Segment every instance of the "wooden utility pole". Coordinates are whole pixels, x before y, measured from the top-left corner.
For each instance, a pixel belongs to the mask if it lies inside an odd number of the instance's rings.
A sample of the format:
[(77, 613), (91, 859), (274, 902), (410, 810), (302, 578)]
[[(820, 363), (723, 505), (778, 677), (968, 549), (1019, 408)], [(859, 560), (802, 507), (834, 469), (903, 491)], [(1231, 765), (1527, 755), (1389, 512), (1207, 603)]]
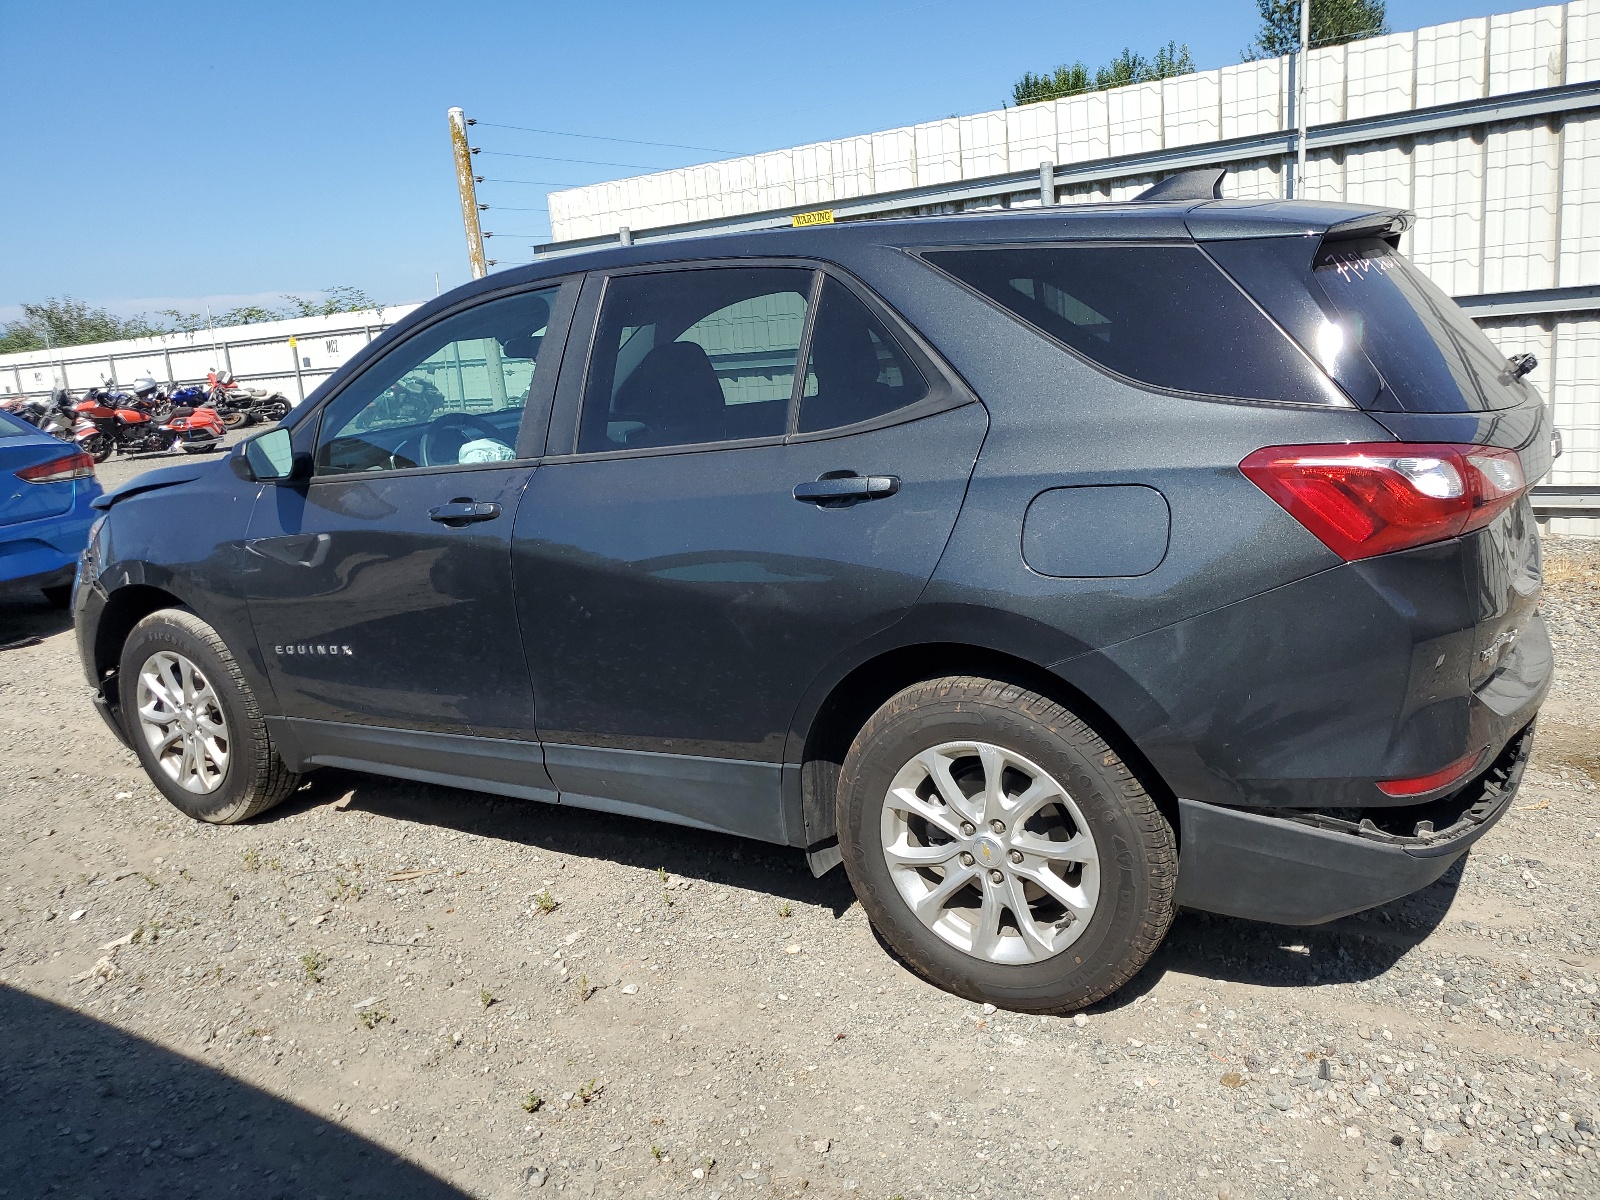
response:
[(448, 110), (448, 116), (471, 271), (473, 279), (483, 278), (488, 273), (475, 189), (474, 174), (467, 134), (467, 122), (462, 107), (453, 107)]

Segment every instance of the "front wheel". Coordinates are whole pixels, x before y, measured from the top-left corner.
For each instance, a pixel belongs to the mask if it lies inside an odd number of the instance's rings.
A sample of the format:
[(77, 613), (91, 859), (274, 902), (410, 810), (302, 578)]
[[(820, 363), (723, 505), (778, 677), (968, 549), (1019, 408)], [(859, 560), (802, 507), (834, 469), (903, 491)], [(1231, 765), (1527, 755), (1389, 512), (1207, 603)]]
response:
[(96, 434), (84, 439), (79, 445), (80, 449), (91, 457), (96, 464), (104, 463), (113, 454), (114, 444), (110, 437), (104, 434)]
[(1139, 971), (1163, 940), (1173, 916), (1178, 857), (1172, 828), (1140, 781), (1098, 733), (1064, 706), (1017, 685), (971, 677), (952, 677), (916, 684), (893, 697), (868, 720), (845, 757), (837, 797), (837, 828), (847, 874), (869, 918), (884, 939), (916, 971), (948, 992), (1015, 1011), (1056, 1014), (1080, 1009), (1116, 991)]
[(231, 652), (216, 631), (189, 610), (163, 608), (137, 623), (124, 645), (120, 661), (119, 694), (123, 724), (147, 774), (173, 805), (196, 820), (226, 825), (247, 820), (278, 804), (298, 786), (298, 777), (283, 763), (266, 728), (257, 700)]

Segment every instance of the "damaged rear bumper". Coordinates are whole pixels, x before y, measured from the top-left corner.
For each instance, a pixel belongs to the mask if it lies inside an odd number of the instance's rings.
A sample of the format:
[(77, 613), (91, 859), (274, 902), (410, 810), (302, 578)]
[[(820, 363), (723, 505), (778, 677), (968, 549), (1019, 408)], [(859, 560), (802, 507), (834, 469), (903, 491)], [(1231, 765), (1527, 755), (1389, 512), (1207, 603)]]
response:
[(1531, 723), (1506, 744), (1490, 767), (1453, 795), (1408, 809), (1303, 811), (1229, 809), (1180, 798), (1181, 852), (1176, 902), (1180, 906), (1237, 917), (1289, 925), (1317, 925), (1403, 897), (1434, 882), (1505, 814), (1516, 795), (1534, 741)]

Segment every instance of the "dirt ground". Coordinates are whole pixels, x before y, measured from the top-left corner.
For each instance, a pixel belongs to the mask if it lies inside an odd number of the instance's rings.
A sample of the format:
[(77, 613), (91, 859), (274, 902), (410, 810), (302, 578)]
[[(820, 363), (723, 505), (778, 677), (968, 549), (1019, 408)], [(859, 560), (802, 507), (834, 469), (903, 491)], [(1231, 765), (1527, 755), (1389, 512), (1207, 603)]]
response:
[[(799, 853), (661, 825), (332, 771), (316, 772), (291, 802), (243, 828), (200, 827), (171, 810), (90, 709), (65, 620), (30, 601), (0, 606), (0, 1197), (414, 1196), (995, 1197), (1600, 1196), (1600, 995), (1600, 793), (1596, 703), (1600, 645), (1600, 543), (1550, 542), (1546, 612), (1556, 633), (1560, 676), (1517, 809), (1435, 887), (1383, 909), (1308, 931), (1181, 913), (1163, 950), (1122, 994), (1073, 1019), (1044, 1019), (984, 1010), (921, 984), (879, 945), (839, 872), (813, 881)], [(101, 471), (108, 484), (136, 467), (116, 462)]]

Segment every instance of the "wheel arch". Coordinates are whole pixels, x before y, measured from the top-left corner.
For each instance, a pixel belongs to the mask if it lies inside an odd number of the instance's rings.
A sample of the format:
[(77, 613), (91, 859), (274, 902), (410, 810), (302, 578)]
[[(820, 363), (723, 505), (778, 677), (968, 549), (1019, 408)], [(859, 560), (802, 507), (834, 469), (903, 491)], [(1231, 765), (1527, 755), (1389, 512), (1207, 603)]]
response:
[(161, 587), (145, 583), (133, 583), (117, 589), (109, 594), (96, 626), (93, 647), (93, 665), (102, 695), (114, 709), (117, 705), (117, 691), (106, 682), (114, 678), (120, 663), (121, 651), (134, 627), (148, 615), (165, 608), (189, 608), (180, 597)]
[(826, 870), (837, 861), (834, 801), (839, 773), (850, 746), (873, 712), (896, 693), (917, 683), (953, 675), (970, 675), (1018, 685), (1059, 702), (1095, 728), (1137, 776), (1177, 834), (1179, 826), (1177, 798), (1153, 764), (1108, 709), (1062, 675), (1014, 653), (980, 644), (952, 641), (904, 644), (875, 654), (841, 675), (816, 704), (800, 738), (800, 798), (806, 843), (814, 869)]

